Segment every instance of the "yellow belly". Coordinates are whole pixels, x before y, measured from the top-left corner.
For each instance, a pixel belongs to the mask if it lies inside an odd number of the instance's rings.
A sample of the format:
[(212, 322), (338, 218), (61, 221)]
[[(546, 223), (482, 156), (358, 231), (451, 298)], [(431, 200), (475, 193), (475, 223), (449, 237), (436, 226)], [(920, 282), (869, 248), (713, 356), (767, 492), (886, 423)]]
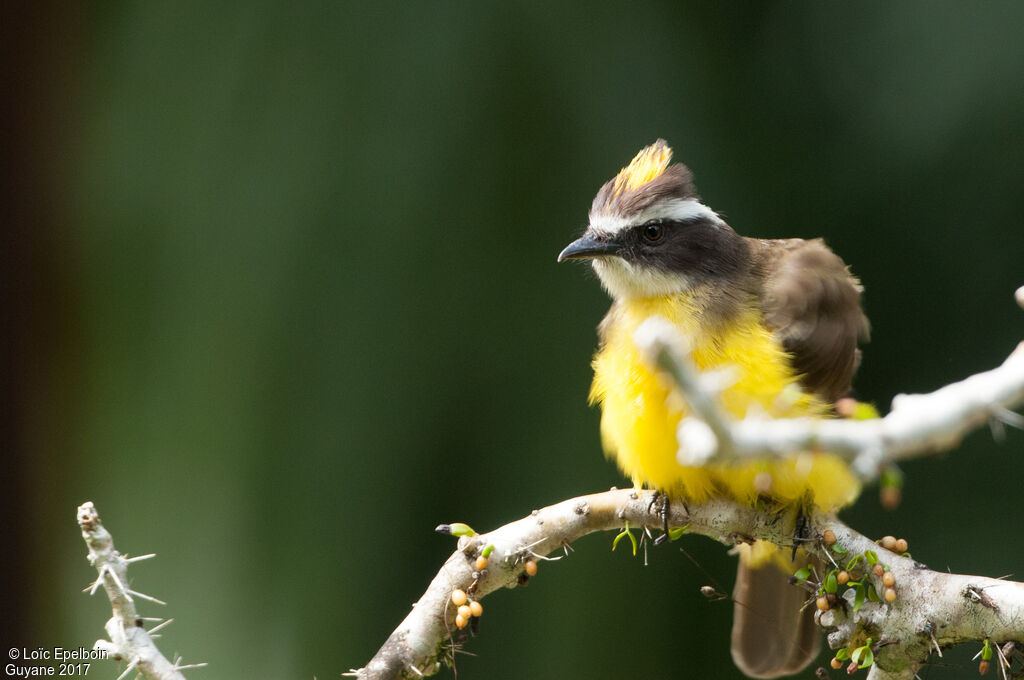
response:
[(601, 432), (606, 452), (636, 484), (676, 494), (695, 502), (723, 495), (751, 504), (764, 493), (784, 502), (809, 501), (829, 511), (853, 501), (859, 491), (859, 482), (840, 458), (826, 454), (802, 454), (786, 460), (753, 461), (740, 464), (711, 464), (699, 467), (685, 467), (676, 462), (678, 424), (687, 407), (677, 399), (669, 400), (669, 391), (651, 372), (632, 340), (637, 325), (655, 313), (671, 320), (690, 341), (694, 360), (702, 370), (728, 365), (739, 371), (737, 381), (721, 395), (725, 407), (734, 417), (743, 418), (752, 408), (773, 417), (828, 414), (829, 407), (801, 390), (786, 353), (761, 321), (759, 310), (749, 308), (724, 330), (712, 335), (701, 330), (694, 301), (684, 294), (650, 299), (621, 301), (605, 332), (604, 345), (594, 359), (594, 379), (589, 400), (602, 406)]

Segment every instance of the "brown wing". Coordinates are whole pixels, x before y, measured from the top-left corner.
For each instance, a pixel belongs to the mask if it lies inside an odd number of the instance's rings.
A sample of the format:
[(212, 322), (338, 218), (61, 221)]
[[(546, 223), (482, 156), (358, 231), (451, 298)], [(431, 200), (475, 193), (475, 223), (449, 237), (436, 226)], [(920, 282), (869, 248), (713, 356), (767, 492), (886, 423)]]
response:
[(770, 241), (760, 241), (764, 279), (762, 302), (765, 323), (775, 331), (787, 352), (791, 353), (795, 369), (801, 374), (801, 381), (805, 388), (831, 403), (849, 391), (853, 374), (859, 362), (858, 340), (867, 341), (869, 333), (869, 323), (861, 308), (861, 285), (841, 259), (832, 252), (821, 239), (807, 240), (789, 239)]

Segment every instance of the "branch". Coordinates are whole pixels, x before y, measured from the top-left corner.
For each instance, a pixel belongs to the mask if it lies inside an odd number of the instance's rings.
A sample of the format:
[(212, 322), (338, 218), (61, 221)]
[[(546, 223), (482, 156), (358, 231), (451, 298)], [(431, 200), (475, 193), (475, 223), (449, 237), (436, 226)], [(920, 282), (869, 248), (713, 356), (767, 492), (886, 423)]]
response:
[[(833, 530), (839, 546), (845, 551), (839, 566), (851, 555), (862, 555), (872, 550), (895, 579), (894, 589), (898, 596), (894, 602), (865, 602), (858, 612), (853, 610), (853, 591), (846, 591), (846, 604), (817, 614), (819, 624), (828, 631), (828, 642), (832, 649), (843, 648), (851, 640), (866, 636), (876, 642), (873, 673), (868, 679), (912, 677), (932, 652), (960, 643), (990, 639), (1001, 644), (1008, 641), (1024, 643), (1024, 583), (976, 576), (933, 571), (908, 556), (901, 556), (882, 547), (833, 518), (821, 517), (818, 528)], [(820, 544), (814, 552), (820, 557), (835, 564), (838, 558)], [(885, 592), (881, 579), (870, 575), (876, 592)]]
[[(680, 422), (681, 465), (700, 465), (712, 459), (721, 460), (791, 455), (796, 451), (825, 450), (848, 459), (864, 480), (874, 479), (884, 464), (955, 446), (967, 432), (993, 417), (1017, 426), (1024, 420), (1011, 410), (1024, 403), (1024, 342), (999, 367), (925, 395), (902, 395), (894, 399), (892, 411), (884, 418), (858, 421), (819, 419), (732, 419), (719, 404), (716, 395), (730, 383), (729, 370), (700, 373), (693, 364), (676, 329), (664, 319), (648, 319), (635, 338), (670, 375), (695, 414)], [(1006, 676), (1005, 654), (1015, 654), (1013, 643), (1024, 647), (1024, 583), (932, 571), (908, 557), (889, 552), (829, 515), (811, 517), (811, 538), (800, 546), (817, 557), (832, 576), (843, 568), (823, 539), (830, 530), (843, 555), (879, 557), (896, 585), (884, 586), (883, 576), (870, 571), (858, 577), (859, 588), (841, 587), (835, 593), (840, 599), (816, 615), (834, 649), (869, 648), (873, 657), (868, 680), (909, 680), (934, 650), (970, 640), (1010, 644), (998, 657)], [(486, 534), (463, 537), (422, 597), (365, 668), (349, 673), (361, 678), (419, 677), (437, 672), (442, 663), (451, 663), (457, 646), (453, 591), (460, 590), (475, 602), (500, 587), (512, 587), (528, 579), (534, 559), (543, 559), (590, 532), (641, 526), (641, 541), (650, 536), (647, 526), (658, 495), (650, 491), (613, 491), (566, 500)], [(796, 508), (783, 506), (754, 508), (715, 498), (699, 506), (673, 504), (668, 510), (668, 525), (704, 535), (727, 545), (764, 540), (780, 546), (792, 546)], [(893, 592), (887, 601), (864, 601), (864, 596), (888, 590)], [(815, 595), (827, 585), (823, 573), (808, 585)], [(1024, 287), (1015, 292), (1017, 301), (1024, 307)], [(490, 560), (478, 562), (490, 550)]]
[[(668, 373), (694, 413), (680, 422), (678, 433), (680, 444), (678, 458), (681, 465), (698, 466), (711, 461), (790, 456), (796, 451), (825, 451), (846, 458), (864, 481), (873, 481), (885, 465), (955, 447), (967, 433), (991, 419), (1024, 428), (1024, 418), (1012, 411), (1024, 404), (1024, 343), (1019, 344), (1001, 366), (925, 394), (895, 396), (888, 416), (864, 420), (809, 418), (774, 419), (752, 416), (736, 421), (722, 407), (716, 395), (729, 384), (720, 372), (702, 375), (690, 358), (683, 338), (671, 323), (660, 317), (650, 317), (638, 329), (635, 340), (661, 369)], [(1024, 307), (1024, 286), (1017, 290), (1016, 297)]]
[[(365, 668), (350, 673), (360, 678), (414, 678), (438, 672), (442, 662), (451, 662), (457, 631), (451, 595), (457, 588), (476, 601), (501, 588), (510, 588), (527, 581), (526, 562), (558, 553), (585, 534), (630, 526), (643, 529), (641, 540), (647, 539), (647, 525), (660, 526), (660, 516), (650, 510), (661, 501), (655, 491), (613, 490), (572, 499), (535, 511), (529, 516), (485, 534), (460, 538), (458, 549), (449, 557), (418, 602)], [(800, 545), (828, 565), (835, 559), (822, 540), (826, 530), (831, 530), (844, 550), (851, 554), (874, 550), (895, 576), (899, 598), (893, 603), (867, 602), (855, 614), (850, 606), (841, 606), (819, 614), (820, 624), (832, 631), (828, 640), (835, 649), (865, 636), (884, 643), (875, 654), (876, 678), (898, 678), (922, 665), (936, 645), (943, 647), (970, 640), (1024, 641), (1024, 583), (931, 571), (908, 557), (889, 552), (828, 514), (812, 517), (810, 539)], [(698, 505), (671, 504), (668, 524), (731, 545), (762, 539), (783, 546), (792, 546), (796, 509), (778, 507), (758, 510), (720, 498)], [(477, 571), (475, 561), (486, 546), (494, 546), (485, 569)], [(884, 590), (881, 579), (870, 575), (878, 593)]]
[(98, 571), (98, 579), (87, 589), (92, 595), (103, 584), (111, 603), (114, 616), (104, 626), (111, 640), (98, 640), (93, 648), (105, 653), (107, 658), (129, 662), (119, 680), (134, 670), (144, 677), (155, 680), (186, 680), (180, 670), (204, 666), (207, 664), (178, 665), (167, 660), (156, 647), (151, 635), (172, 621), (168, 619), (147, 632), (143, 623), (150, 619), (139, 617), (135, 604), (135, 597), (161, 604), (166, 604), (155, 598), (128, 588), (127, 568), (129, 563), (155, 557), (151, 554), (132, 558), (124, 557), (114, 549), (112, 536), (104, 527), (92, 502), (86, 502), (78, 508), (77, 519), (89, 551), (88, 560)]

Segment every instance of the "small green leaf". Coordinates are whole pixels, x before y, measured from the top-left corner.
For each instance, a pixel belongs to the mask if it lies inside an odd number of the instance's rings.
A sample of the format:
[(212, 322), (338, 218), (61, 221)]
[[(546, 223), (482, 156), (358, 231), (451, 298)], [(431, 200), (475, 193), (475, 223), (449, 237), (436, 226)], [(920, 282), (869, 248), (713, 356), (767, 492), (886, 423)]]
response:
[(686, 533), (690, 526), (690, 523), (680, 527), (669, 528), (669, 538), (671, 542), (676, 540)]
[(850, 660), (850, 655), (848, 648), (842, 648), (836, 653), (835, 657), (841, 661)]
[(851, 659), (854, 662), (859, 664), (860, 660), (863, 655), (865, 649), (866, 648), (862, 646), (857, 648), (852, 652)]
[(989, 661), (991, 660), (993, 652), (992, 647), (988, 638), (985, 638), (983, 645), (983, 649), (981, 655), (982, 660)]
[(858, 668), (863, 669), (872, 666), (874, 659), (873, 652), (869, 646), (865, 646), (860, 649), (866, 650), (862, 656), (862, 660)]
[(868, 550), (864, 552), (864, 556), (868, 564), (872, 566), (878, 562), (878, 555), (872, 550)]
[(475, 531), (465, 523), (439, 524), (435, 529), (436, 532), (460, 537), (465, 536), (471, 537), (476, 535)]
[(889, 487), (902, 488), (903, 484), (903, 473), (896, 465), (889, 465), (882, 471), (880, 479), (880, 485)]
[(857, 402), (852, 417), (853, 420), (863, 420), (876, 419), (880, 417), (878, 410), (872, 404), (863, 402)]
[(853, 607), (854, 612), (858, 612), (864, 603), (865, 599), (865, 589), (862, 583), (857, 585), (859, 586), (855, 588), (855, 599)]
[(857, 554), (848, 561), (846, 565), (846, 570), (849, 571), (853, 571), (853, 570), (861, 559), (862, 559), (863, 555)]
[(869, 601), (874, 602), (880, 602), (880, 599), (872, 583), (867, 583), (867, 596)]
[(831, 548), (834, 553), (842, 555), (846, 554), (850, 552), (840, 546), (839, 543), (835, 543)]
[(628, 536), (632, 544), (632, 551), (634, 556), (636, 555), (638, 546), (637, 540), (630, 530), (629, 523), (630, 522), (626, 521), (623, 529), (613, 540), (612, 550), (614, 551), (622, 538)]
[(492, 544), (488, 544), (483, 550), (481, 554), (483, 558), (488, 558), (494, 549), (496, 547)]
[(810, 567), (803, 567), (795, 572), (793, 575), (796, 580), (800, 583), (807, 581), (810, 576), (811, 572)]
[(825, 593), (835, 594), (838, 588), (837, 577), (837, 570), (832, 570), (827, 574), (824, 586)]

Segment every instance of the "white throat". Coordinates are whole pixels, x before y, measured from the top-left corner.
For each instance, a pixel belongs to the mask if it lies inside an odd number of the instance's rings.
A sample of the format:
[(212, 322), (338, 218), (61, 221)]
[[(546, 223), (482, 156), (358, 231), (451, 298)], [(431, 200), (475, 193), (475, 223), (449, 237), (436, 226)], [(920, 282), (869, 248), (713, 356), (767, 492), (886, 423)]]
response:
[(684, 292), (693, 289), (692, 279), (684, 274), (667, 272), (634, 264), (616, 256), (594, 258), (592, 265), (604, 287), (614, 299), (628, 299), (656, 297)]

